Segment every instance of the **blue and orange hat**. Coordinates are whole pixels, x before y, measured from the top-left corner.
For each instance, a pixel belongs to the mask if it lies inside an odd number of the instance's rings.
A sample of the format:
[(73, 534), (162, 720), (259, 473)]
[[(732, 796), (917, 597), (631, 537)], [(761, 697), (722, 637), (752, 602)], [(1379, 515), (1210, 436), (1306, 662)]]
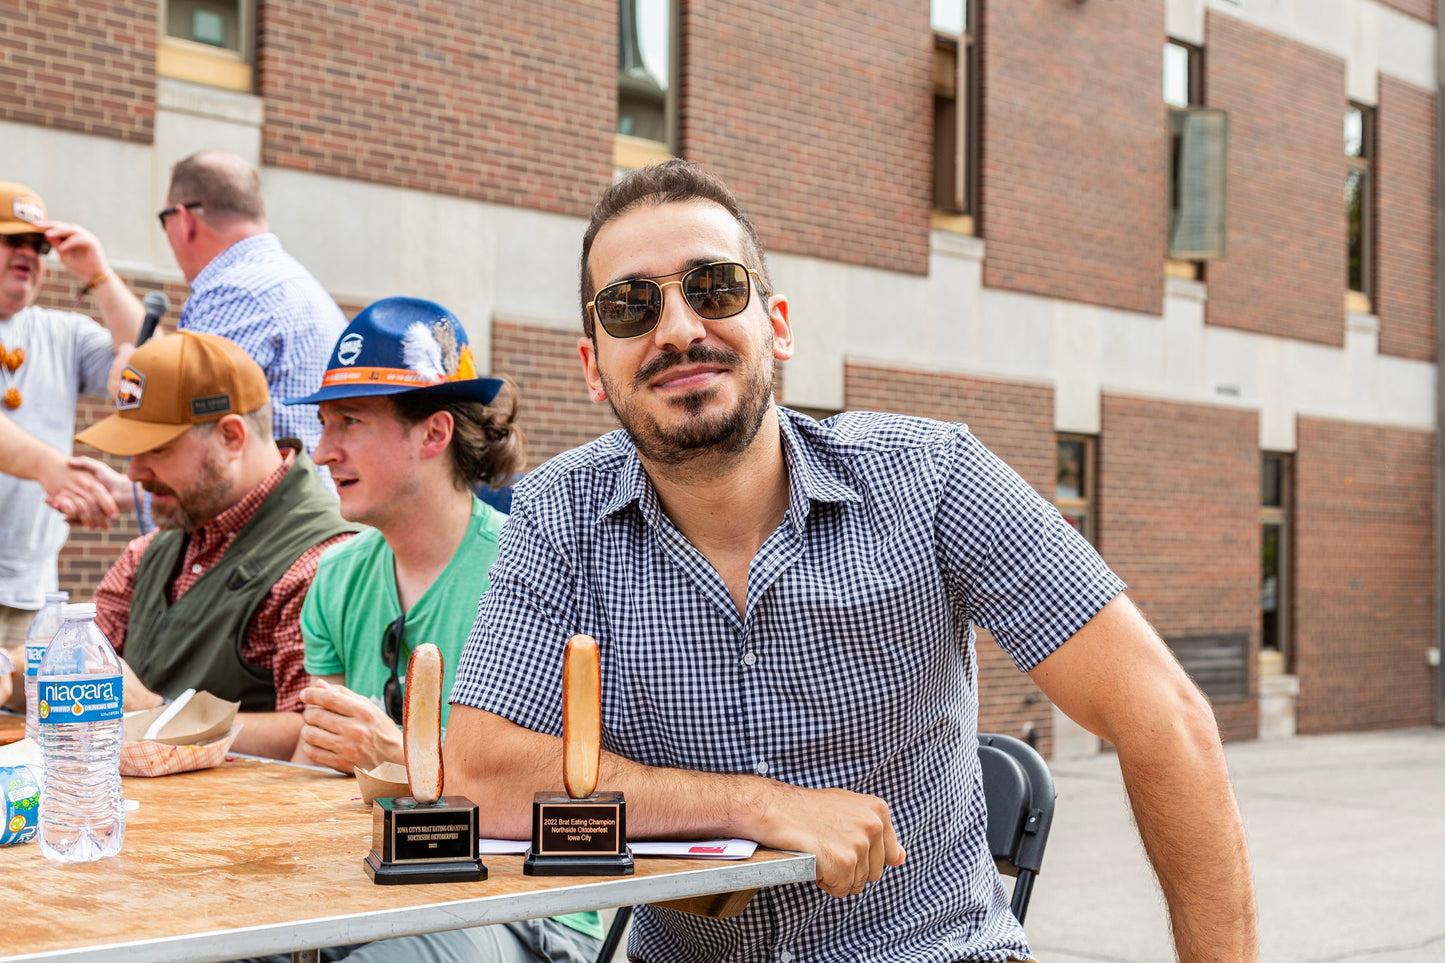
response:
[(448, 309), (428, 300), (406, 297), (389, 297), (370, 304), (351, 321), (336, 344), (320, 388), (308, 396), (285, 400), (284, 404), (313, 404), (336, 399), (417, 392), (491, 403), (503, 385), (500, 379), (477, 376), (473, 352), (461, 323)]

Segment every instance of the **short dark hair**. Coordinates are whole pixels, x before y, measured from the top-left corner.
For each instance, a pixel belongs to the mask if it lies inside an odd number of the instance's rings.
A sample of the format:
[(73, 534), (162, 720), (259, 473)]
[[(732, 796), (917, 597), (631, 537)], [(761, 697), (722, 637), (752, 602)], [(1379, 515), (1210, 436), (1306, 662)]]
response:
[(399, 420), (413, 426), (436, 412), (444, 410), (451, 414), (454, 426), (448, 451), (454, 479), (459, 488), (470, 489), (483, 482), (493, 489), (506, 486), (525, 465), (525, 438), (515, 421), (519, 407), (519, 394), (510, 381), (504, 380), (503, 388), (490, 404), (423, 392), (406, 392), (389, 396)]
[(167, 194), (171, 203), (185, 203), (203, 208), (203, 214), (240, 216), (252, 220), (265, 219), (265, 210), (259, 175), (243, 158), (229, 152), (218, 150), (200, 150), (174, 164)]
[(592, 320), (585, 308), (597, 293), (590, 276), (588, 261), (592, 245), (599, 230), (611, 220), (643, 204), (657, 205), (707, 199), (724, 208), (741, 225), (746, 255), (755, 263), (748, 265), (758, 272), (765, 290), (771, 291), (773, 287), (766, 267), (764, 250), (753, 222), (736, 197), (720, 177), (698, 164), (680, 159), (673, 160), (631, 171), (610, 185), (604, 192), (594, 209), (583, 239), (580, 264), (580, 296), (584, 333), (595, 339)]

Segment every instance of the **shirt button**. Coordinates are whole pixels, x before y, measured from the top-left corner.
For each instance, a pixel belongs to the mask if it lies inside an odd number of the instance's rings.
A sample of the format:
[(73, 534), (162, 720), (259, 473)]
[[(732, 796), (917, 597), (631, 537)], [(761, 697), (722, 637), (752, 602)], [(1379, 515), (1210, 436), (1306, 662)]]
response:
[(790, 963), (794, 958), (793, 954), (785, 950), (781, 950), (778, 957), (780, 963)]
[(746, 666), (753, 666), (757, 660), (757, 656), (754, 652), (749, 652), (741, 659)]
[(770, 771), (770, 767), (767, 761), (759, 761), (756, 765), (755, 770), (760, 775), (765, 775)]
[(201, 564), (197, 563), (192, 565), (191, 570), (192, 574), (200, 575), (203, 571)]

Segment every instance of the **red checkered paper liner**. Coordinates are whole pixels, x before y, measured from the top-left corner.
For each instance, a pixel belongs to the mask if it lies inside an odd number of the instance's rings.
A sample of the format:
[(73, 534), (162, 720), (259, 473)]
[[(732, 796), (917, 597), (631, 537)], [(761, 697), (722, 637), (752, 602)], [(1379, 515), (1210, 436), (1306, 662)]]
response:
[(122, 776), (134, 776), (153, 777), (214, 767), (222, 762), (241, 729), (237, 724), (223, 737), (213, 742), (197, 745), (169, 745), (153, 741), (124, 742), (120, 754), (120, 772)]

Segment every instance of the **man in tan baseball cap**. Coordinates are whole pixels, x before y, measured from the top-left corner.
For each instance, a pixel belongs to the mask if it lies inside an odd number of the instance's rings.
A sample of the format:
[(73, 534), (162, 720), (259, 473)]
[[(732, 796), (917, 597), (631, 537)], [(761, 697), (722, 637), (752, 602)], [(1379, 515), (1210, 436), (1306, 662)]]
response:
[(151, 511), (158, 529), (132, 541), (96, 588), (97, 623), (134, 673), (125, 680), (126, 708), (146, 708), (194, 687), (240, 703), (244, 726), (234, 747), (241, 752), (290, 759), (301, 727), (301, 692), (307, 683), (299, 616), (322, 550), (359, 529), (341, 519), (335, 498), (322, 486), (312, 462), (295, 439), (272, 440), (272, 410), (263, 369), (237, 345), (216, 335), (182, 332), (150, 341), (135, 351), (121, 373), (115, 412), (76, 437), (105, 452), (130, 457), (128, 476), (152, 495)]
[[(104, 397), (117, 346), (128, 348), (139, 332), (144, 309), (111, 268), (95, 235), (78, 226), (50, 220), (41, 196), (23, 184), (0, 180), (0, 507), (0, 648), (17, 649), (46, 593), (58, 588), (57, 557), (68, 537), (67, 519), (104, 529), (119, 512), (111, 487), (124, 479), (100, 461), (71, 458), (77, 401), (81, 393)], [(99, 311), (101, 325), (85, 314), (36, 305), (47, 274), (47, 255), (52, 251), (83, 286), (77, 304), (87, 296)]]

